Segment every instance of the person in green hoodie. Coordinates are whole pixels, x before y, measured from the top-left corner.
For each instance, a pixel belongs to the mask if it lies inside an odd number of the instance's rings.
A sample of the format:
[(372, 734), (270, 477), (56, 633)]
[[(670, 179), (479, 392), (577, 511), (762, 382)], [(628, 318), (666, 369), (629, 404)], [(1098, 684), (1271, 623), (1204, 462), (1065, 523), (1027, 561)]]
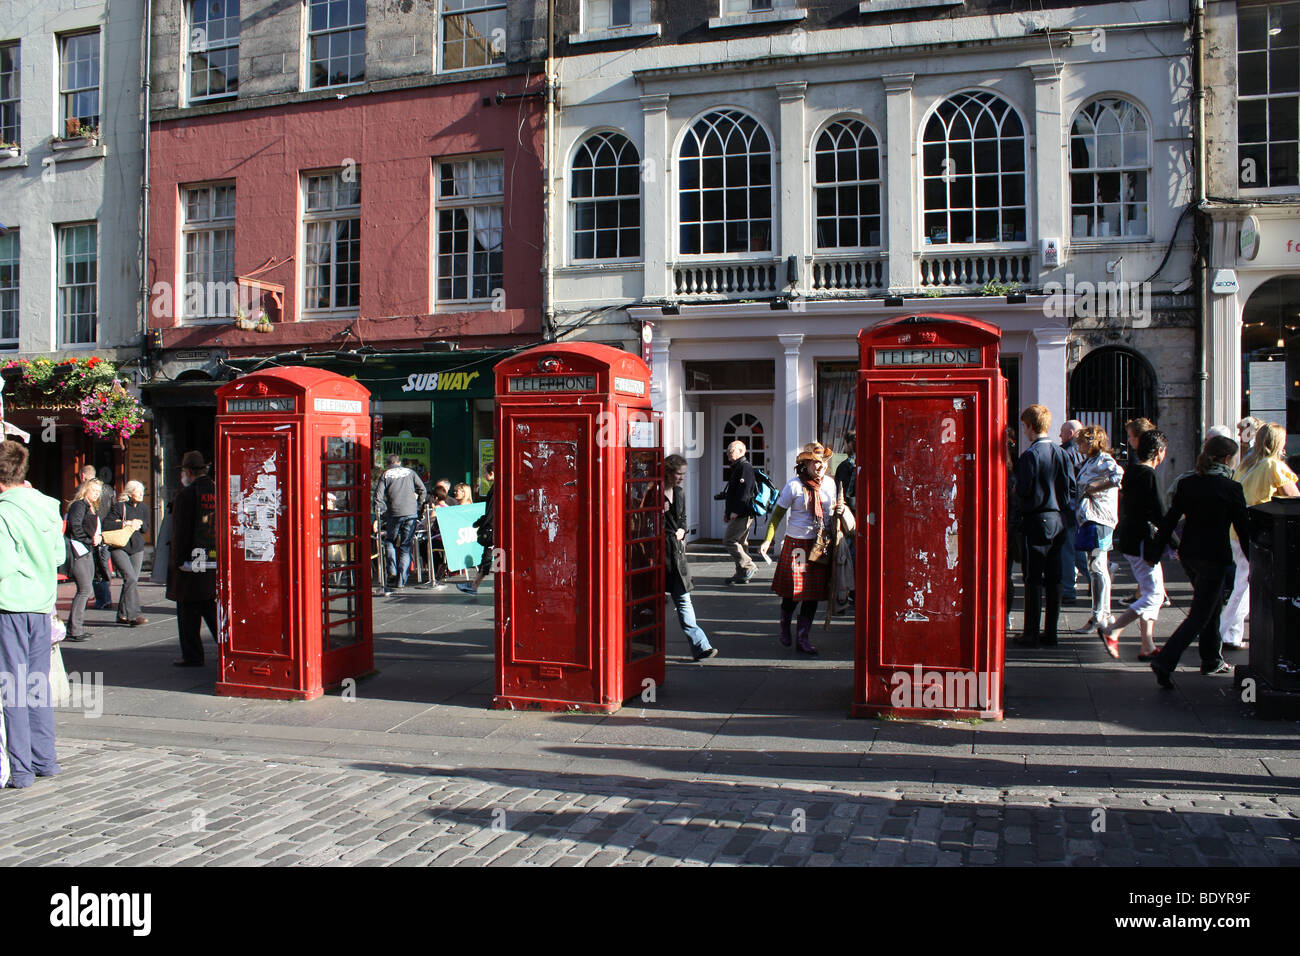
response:
[(55, 750), (55, 725), (49, 690), (49, 672), (51, 649), (51, 615), (56, 599), (57, 569), (66, 557), (58, 502), (25, 485), (28, 457), (26, 447), (13, 440), (0, 443), (0, 695), (7, 732), (6, 749), (11, 775), (8, 786), (18, 788), (30, 786), (36, 776), (52, 776), (60, 771)]

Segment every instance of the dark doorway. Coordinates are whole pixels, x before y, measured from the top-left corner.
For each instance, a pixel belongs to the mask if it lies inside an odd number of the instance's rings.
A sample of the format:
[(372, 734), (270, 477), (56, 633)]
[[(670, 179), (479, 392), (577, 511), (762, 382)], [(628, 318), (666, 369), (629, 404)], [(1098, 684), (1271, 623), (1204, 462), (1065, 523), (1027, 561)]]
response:
[(1124, 347), (1103, 347), (1087, 354), (1069, 377), (1069, 416), (1086, 424), (1100, 425), (1105, 430), (1113, 447), (1121, 451), (1127, 446), (1123, 431), (1124, 424), (1131, 419), (1145, 417), (1156, 423), (1156, 376), (1148, 361), (1138, 353)]

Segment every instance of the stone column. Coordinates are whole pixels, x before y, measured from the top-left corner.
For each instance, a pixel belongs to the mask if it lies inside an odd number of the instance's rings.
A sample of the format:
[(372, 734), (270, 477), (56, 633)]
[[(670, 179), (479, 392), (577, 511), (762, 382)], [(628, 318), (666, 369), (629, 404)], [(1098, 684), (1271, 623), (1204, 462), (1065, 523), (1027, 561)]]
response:
[[(1054, 63), (1038, 63), (1029, 65), (1035, 84), (1034, 118), (1030, 141), (1032, 156), (1026, 184), (1027, 195), (1038, 197), (1035, 207), (1030, 210), (1037, 223), (1036, 230), (1032, 221), (1027, 224), (1026, 239), (1031, 242), (1046, 237), (1056, 237), (1062, 247), (1069, 241), (1069, 234), (1065, 227), (1067, 194), (1061, 185), (1068, 182), (1065, 166), (1067, 134), (1062, 116), (1061, 75)], [(1041, 280), (1059, 279), (1066, 268), (1043, 270), (1039, 261)]]
[[(775, 249), (782, 260), (794, 255), (798, 264), (799, 278), (795, 291), (802, 292), (809, 288), (808, 231), (806, 223), (809, 200), (806, 171), (805, 106), (806, 81), (778, 83), (776, 87), (780, 103), (778, 202), (774, 210), (780, 221), (779, 245)], [(786, 279), (785, 271), (779, 271), (778, 286), (784, 286)]]
[(670, 285), (667, 265), (670, 188), (667, 173), (670, 161), (667, 116), (668, 94), (649, 94), (640, 96), (644, 125), (644, 172), (642, 188), (643, 196), (642, 244), (644, 263), (644, 298), (648, 301), (661, 301), (669, 297)]
[[(1036, 343), (1035, 358), (1034, 393), (1021, 396), (1022, 407), (1035, 403), (1045, 405), (1052, 414), (1054, 435), (1060, 424), (1068, 419), (1067, 398), (1068, 359), (1067, 348), (1069, 337), (1069, 327), (1057, 326), (1035, 329), (1032, 334)], [(1010, 411), (1009, 418), (1017, 418), (1024, 407)]]
[(780, 483), (801, 447), (800, 428), (800, 405), (805, 392), (800, 379), (800, 351), (804, 335), (799, 334), (782, 334), (777, 337), (784, 351), (784, 363), (778, 367), (780, 372), (775, 396), (777, 407), (784, 410), (779, 413), (775, 407), (773, 412), (782, 415), (782, 433), (780, 446), (772, 442), (772, 459), (770, 463), (773, 480)]
[(887, 262), (887, 286), (890, 291), (912, 290), (918, 284), (915, 276), (913, 252), (919, 245), (917, 198), (915, 183), (917, 177), (911, 92), (914, 79), (913, 72), (882, 75), (886, 98), (886, 124), (884, 148), (884, 179)]

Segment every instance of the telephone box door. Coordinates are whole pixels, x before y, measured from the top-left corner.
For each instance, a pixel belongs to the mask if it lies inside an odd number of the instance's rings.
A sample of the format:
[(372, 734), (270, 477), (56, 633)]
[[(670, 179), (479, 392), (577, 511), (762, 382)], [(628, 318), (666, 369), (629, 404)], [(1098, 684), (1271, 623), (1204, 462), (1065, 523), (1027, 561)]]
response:
[(597, 423), (594, 406), (591, 413), (568, 414), (515, 412), (505, 419), (508, 433), (498, 437), (503, 443), (501, 458), (511, 469), (509, 487), (513, 489), (515, 522), (537, 529), (535, 533), (498, 530), (504, 558), (512, 567), (502, 609), (506, 622), (501, 695), (541, 700), (599, 700), (601, 682), (594, 638), (595, 589), (601, 584), (582, 570), (584, 564), (594, 568), (599, 557), (590, 554), (594, 535), (593, 454)]
[(298, 440), (297, 428), (273, 431), (270, 426), (249, 425), (246, 429), (222, 431), (217, 460), (227, 468), (218, 481), (218, 488), (227, 492), (217, 507), (227, 509), (228, 550), (226, 595), (240, 595), (238, 602), (224, 602), (236, 617), (224, 627), (230, 650), (246, 673), (222, 673), (221, 681), (254, 683), (260, 686), (289, 689), (298, 686), (287, 616), (301, 612), (301, 597), (292, 585), (298, 576), (292, 560), (300, 533), (289, 519), (286, 489), (292, 488)]

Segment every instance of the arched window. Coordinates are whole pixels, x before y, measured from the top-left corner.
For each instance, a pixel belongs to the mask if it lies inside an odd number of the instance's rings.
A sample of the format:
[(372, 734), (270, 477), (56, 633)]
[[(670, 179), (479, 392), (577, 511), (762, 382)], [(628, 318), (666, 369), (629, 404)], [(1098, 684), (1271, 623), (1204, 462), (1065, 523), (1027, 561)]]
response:
[(881, 198), (879, 148), (875, 134), (861, 121), (849, 119), (832, 122), (818, 137), (815, 153), (815, 178), (816, 242), (819, 249), (878, 247), (881, 241)]
[(681, 147), (679, 160), (680, 198), (680, 253), (685, 254), (770, 251), (771, 247), (772, 156), (769, 136), (757, 121), (740, 111), (728, 109), (706, 113), (688, 130)]
[(1149, 148), (1147, 123), (1139, 109), (1132, 102), (1117, 98), (1104, 98), (1085, 105), (1078, 113), (1072, 125), (1070, 137), (1072, 236), (1079, 237), (1145, 236), (1149, 234), (1148, 203)]
[(573, 258), (580, 260), (628, 258), (640, 256), (640, 163), (637, 149), (626, 137), (616, 132), (599, 132), (590, 136), (579, 146), (574, 159), (571, 181), (571, 201), (573, 208)]
[(933, 244), (1026, 242), (1026, 144), (1023, 122), (1009, 103), (987, 90), (960, 92), (941, 103), (926, 124), (923, 140), (924, 242)]

